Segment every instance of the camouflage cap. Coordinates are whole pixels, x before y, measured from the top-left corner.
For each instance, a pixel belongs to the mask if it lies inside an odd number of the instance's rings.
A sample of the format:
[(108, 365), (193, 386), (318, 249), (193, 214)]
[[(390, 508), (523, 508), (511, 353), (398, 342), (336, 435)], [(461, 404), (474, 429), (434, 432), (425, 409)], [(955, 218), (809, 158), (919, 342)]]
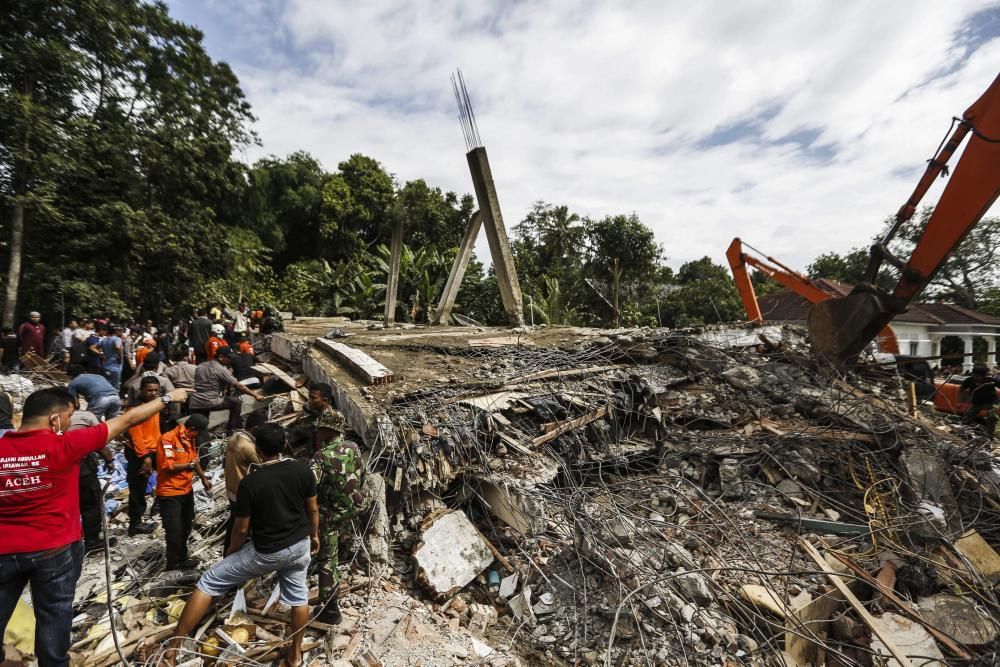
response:
[(330, 410), (324, 410), (316, 419), (313, 426), (318, 429), (325, 429), (334, 430), (342, 433), (347, 430), (346, 420), (341, 412), (332, 409)]

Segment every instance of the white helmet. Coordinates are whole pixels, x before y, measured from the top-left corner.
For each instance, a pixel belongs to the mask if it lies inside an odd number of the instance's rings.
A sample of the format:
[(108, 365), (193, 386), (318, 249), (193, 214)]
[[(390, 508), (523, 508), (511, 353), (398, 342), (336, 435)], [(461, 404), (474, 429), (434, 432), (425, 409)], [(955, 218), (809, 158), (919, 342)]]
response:
[(219, 324), (213, 324), (211, 330), (213, 334), (220, 337), (224, 335), (225, 329), (223, 325)]

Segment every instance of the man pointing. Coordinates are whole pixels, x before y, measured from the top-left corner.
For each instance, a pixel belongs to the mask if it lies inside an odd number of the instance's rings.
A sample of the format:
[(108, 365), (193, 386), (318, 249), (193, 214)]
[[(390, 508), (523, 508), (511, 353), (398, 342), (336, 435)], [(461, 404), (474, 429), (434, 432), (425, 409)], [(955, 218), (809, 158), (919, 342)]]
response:
[[(0, 599), (0, 637), (4, 632), (25, 585), (30, 584), (36, 617), (35, 648), (40, 667), (62, 667), (68, 664), (75, 587), (81, 571), (83, 550), (78, 488), (80, 459), (105, 446), (112, 439), (161, 410), (165, 402), (186, 400), (187, 390), (178, 390), (97, 425), (68, 432), (75, 407), (74, 396), (64, 388), (48, 388), (33, 392), (24, 402), (21, 427), (0, 437)], [(0, 646), (0, 661), (5, 657)]]

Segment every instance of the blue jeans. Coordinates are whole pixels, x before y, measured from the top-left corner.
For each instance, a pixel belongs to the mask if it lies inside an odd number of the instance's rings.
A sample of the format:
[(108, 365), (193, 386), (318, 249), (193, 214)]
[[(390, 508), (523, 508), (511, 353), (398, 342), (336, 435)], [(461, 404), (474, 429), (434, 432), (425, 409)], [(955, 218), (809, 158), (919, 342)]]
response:
[(103, 396), (96, 399), (92, 402), (88, 403), (87, 410), (97, 417), (99, 420), (103, 418), (108, 420), (118, 416), (121, 411), (121, 401), (118, 396)]
[(276, 571), (280, 590), (279, 601), (293, 607), (308, 604), (309, 590), (307, 582), (307, 572), (310, 561), (310, 541), (308, 537), (274, 553), (262, 553), (257, 551), (251, 542), (247, 542), (240, 550), (223, 559), (203, 574), (197, 585), (202, 592), (214, 598), (221, 596), (241, 586), (247, 581)]
[(105, 376), (110, 384), (118, 391), (120, 389), (121, 379), (122, 372), (120, 368), (116, 370), (111, 370), (105, 369), (104, 372)]
[[(74, 597), (77, 582), (81, 572), (83, 557), (83, 544), (78, 541), (55, 553), (39, 552), (0, 555), (0, 637), (3, 634), (26, 584), (30, 583), (32, 602), (36, 619), (35, 642), (35, 652), (40, 667), (64, 667), (69, 664), (68, 650), (70, 646)], [(2, 645), (0, 645), (0, 660), (4, 658)]]

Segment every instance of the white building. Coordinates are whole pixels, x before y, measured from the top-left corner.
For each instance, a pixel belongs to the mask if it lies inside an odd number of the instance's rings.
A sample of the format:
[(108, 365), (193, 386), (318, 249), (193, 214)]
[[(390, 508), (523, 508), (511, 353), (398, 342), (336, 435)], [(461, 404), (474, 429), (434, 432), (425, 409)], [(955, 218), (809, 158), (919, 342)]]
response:
[[(901, 354), (907, 355), (936, 357), (941, 355), (941, 342), (948, 338), (956, 339), (951, 349), (957, 348), (959, 340), (966, 355), (963, 360), (963, 367), (968, 371), (974, 363), (972, 355), (976, 338), (982, 339), (985, 343), (987, 363), (992, 366), (997, 365), (997, 340), (1000, 335), (1000, 318), (947, 303), (919, 303), (894, 319), (891, 326), (897, 337)], [(803, 298), (787, 289), (777, 293), (758, 298), (764, 321), (797, 323), (804, 325), (811, 305)], [(847, 295), (851, 290), (850, 286), (839, 282), (822, 279), (817, 281), (824, 289), (831, 290)]]

